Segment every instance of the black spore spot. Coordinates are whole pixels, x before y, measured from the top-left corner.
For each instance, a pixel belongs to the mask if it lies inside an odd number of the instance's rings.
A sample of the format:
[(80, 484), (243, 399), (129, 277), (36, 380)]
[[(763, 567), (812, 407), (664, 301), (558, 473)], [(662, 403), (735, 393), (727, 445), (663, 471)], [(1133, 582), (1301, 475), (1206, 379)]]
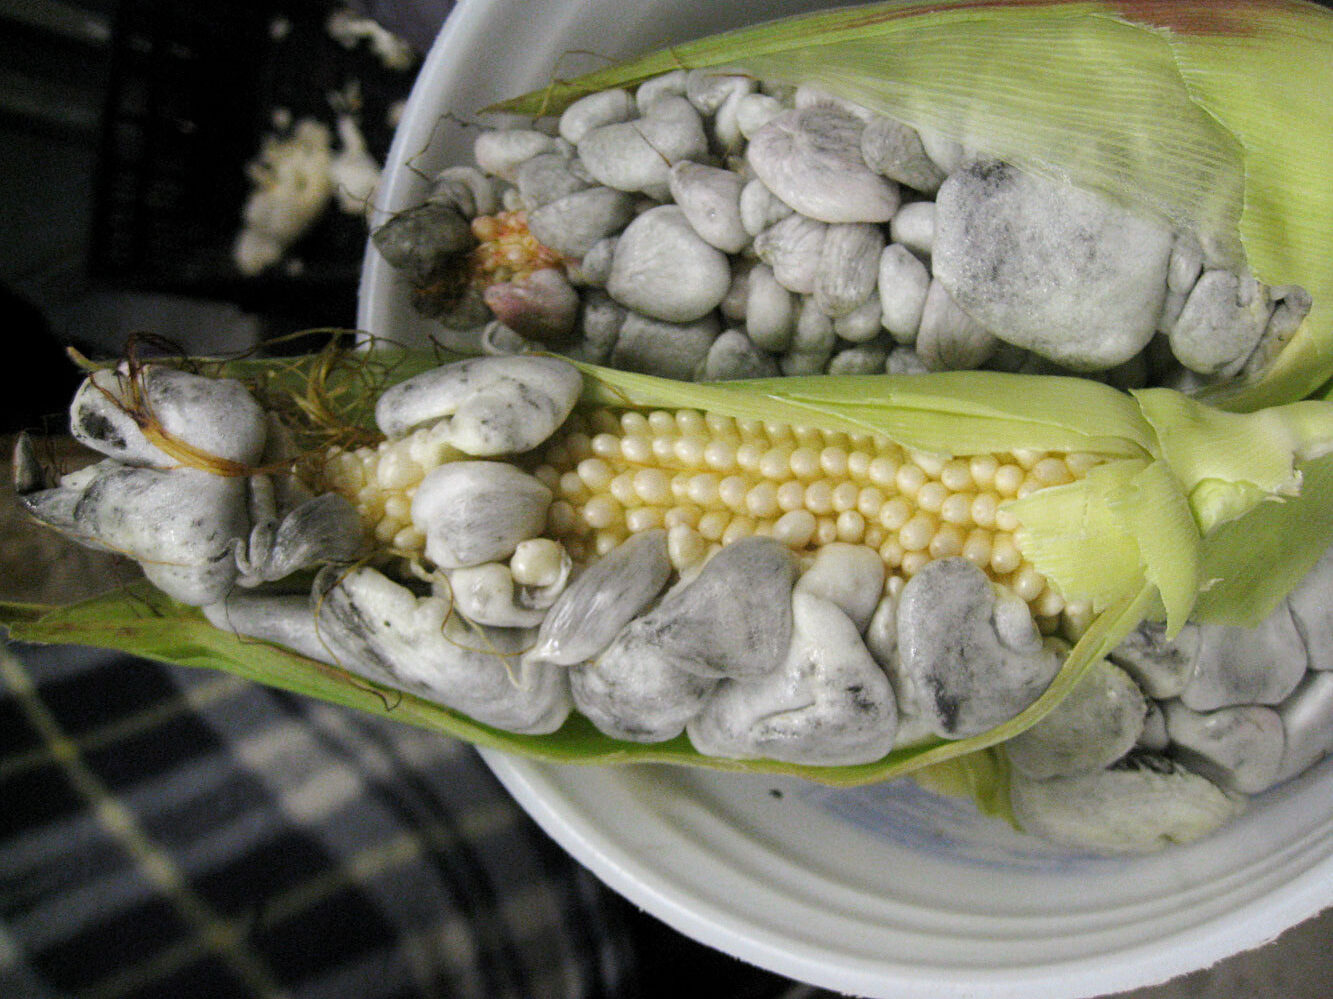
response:
[(126, 440), (111, 421), (101, 413), (85, 408), (80, 410), (78, 428), (81, 435), (91, 440), (97, 440), (116, 448), (126, 448)]

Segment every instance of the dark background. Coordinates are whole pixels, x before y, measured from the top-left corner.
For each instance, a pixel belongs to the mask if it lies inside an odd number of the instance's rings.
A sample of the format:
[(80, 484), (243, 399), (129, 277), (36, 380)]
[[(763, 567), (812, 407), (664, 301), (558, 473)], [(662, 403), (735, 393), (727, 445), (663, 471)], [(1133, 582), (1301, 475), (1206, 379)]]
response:
[[(42, 429), (44, 418), (64, 407), (74, 375), (60, 348), (69, 343), (93, 355), (117, 356), (130, 333), (151, 331), (197, 353), (241, 350), (257, 341), (311, 327), (353, 326), (366, 228), (363, 219), (330, 208), (281, 263), (256, 277), (241, 276), (230, 259), (249, 185), (244, 165), (254, 158), (278, 108), (335, 125), (328, 95), (355, 81), (363, 102), (358, 121), (372, 154), (382, 163), (392, 137), (388, 108), (409, 93), (414, 72), (387, 70), (364, 43), (349, 51), (328, 35), (324, 21), (336, 4), (320, 0), (239, 0), (210, 4), (142, 0), (0, 0), (0, 331), (11, 358), (0, 385), (0, 430)], [(416, 22), (433, 35), (433, 26), (419, 14)]]

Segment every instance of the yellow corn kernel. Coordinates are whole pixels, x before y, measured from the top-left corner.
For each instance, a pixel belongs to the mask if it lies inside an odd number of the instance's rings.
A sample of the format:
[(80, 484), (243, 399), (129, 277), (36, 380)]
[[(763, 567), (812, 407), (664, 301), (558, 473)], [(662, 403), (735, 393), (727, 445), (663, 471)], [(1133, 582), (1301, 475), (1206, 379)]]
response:
[[(709, 550), (750, 535), (770, 536), (802, 555), (833, 542), (863, 544), (877, 550), (896, 586), (934, 559), (962, 555), (1027, 602), (1047, 630), (1086, 628), (1087, 608), (1068, 606), (1020, 552), (1013, 538), (1019, 521), (1002, 506), (1008, 499), (1082, 478), (1098, 462), (1095, 456), (1034, 451), (952, 458), (904, 448), (882, 437), (727, 418), (691, 410), (646, 412), (600, 408), (579, 411), (525, 468), (552, 489), (546, 534), (579, 561), (606, 551), (631, 534), (665, 527), (672, 563), (681, 571), (698, 564)], [(368, 535), (401, 554), (423, 551), (425, 542), (410, 518), (410, 500), (423, 476), (458, 453), (425, 447), (425, 431), (404, 439), (354, 451), (331, 449), (302, 467), (301, 475), (313, 489), (343, 493), (359, 508)]]

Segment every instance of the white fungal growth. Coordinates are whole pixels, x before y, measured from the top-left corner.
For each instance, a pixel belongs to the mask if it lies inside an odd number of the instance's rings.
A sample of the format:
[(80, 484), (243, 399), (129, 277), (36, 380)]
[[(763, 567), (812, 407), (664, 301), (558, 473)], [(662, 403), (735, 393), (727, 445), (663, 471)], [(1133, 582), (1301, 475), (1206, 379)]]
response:
[(322, 214), (334, 192), (330, 169), (332, 161), (332, 135), (326, 126), (312, 119), (301, 119), (288, 138), (266, 137), (257, 158), (246, 167), (252, 190), (241, 213), (244, 225), (234, 245), (233, 258), (242, 275), (255, 275), (280, 260), (287, 250)]

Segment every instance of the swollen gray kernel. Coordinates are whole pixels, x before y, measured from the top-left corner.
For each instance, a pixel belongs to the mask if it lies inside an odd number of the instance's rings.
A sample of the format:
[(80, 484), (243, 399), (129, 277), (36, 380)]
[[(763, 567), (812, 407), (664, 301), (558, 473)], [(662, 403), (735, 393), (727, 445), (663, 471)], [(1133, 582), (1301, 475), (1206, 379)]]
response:
[(967, 559), (958, 557), (933, 560), (907, 582), (899, 598), (897, 632), (900, 679), (894, 685), (915, 693), (916, 703), (901, 705), (904, 712), (921, 716), (943, 738), (962, 738), (984, 732), (1011, 719), (1035, 700), (1049, 684), (1063, 660), (1063, 649), (1043, 643), (1024, 603), (1015, 596), (999, 596), (985, 574)]
[(299, 503), (279, 519), (257, 518), (246, 539), (237, 538), (232, 543), (241, 586), (254, 586), (264, 582), (275, 582), (299, 571), (329, 563), (348, 563), (355, 560), (362, 550), (362, 529), (359, 516), (349, 500), (335, 493), (327, 493)]
[(1333, 670), (1333, 615), (1330, 611), (1330, 595), (1333, 591), (1333, 547), (1325, 550), (1317, 562), (1288, 595), (1287, 602), (1293, 621), (1307, 652), (1309, 668), (1321, 671)]
[(1270, 290), (1275, 306), (1273, 312), (1256, 349), (1252, 352), (1242, 368), (1241, 375), (1247, 377), (1265, 371), (1299, 328), (1311, 310), (1313, 303), (1311, 294), (1300, 286), (1288, 285), (1274, 288)]
[(611, 366), (625, 370), (642, 372), (683, 381), (692, 380), (702, 367), (712, 345), (720, 333), (720, 324), (712, 313), (692, 323), (673, 323), (655, 319), (631, 311), (626, 314), (610, 356)]
[(596, 242), (583, 256), (577, 266), (577, 274), (583, 284), (603, 288), (610, 275), (616, 245), (618, 240), (614, 237), (607, 237)]
[(799, 214), (792, 214), (779, 221), (755, 237), (753, 247), (756, 256), (771, 267), (777, 280), (789, 290), (801, 294), (809, 294), (815, 291), (823, 242), (828, 228), (826, 224)]
[(1204, 713), (1194, 712), (1178, 701), (1165, 704), (1168, 732), (1172, 742), (1172, 752), (1193, 770), (1225, 788), (1242, 793), (1258, 793), (1273, 785), (1278, 779), (1283, 755), (1285, 739), (1282, 720), (1277, 711), (1260, 705), (1241, 705)]
[(926, 194), (935, 194), (946, 175), (927, 155), (918, 133), (909, 126), (889, 118), (878, 116), (867, 122), (861, 138), (861, 153), (868, 166), (905, 186)]
[(1185, 705), (1197, 711), (1209, 711), (1223, 707), (1247, 704), (1278, 704), (1292, 692), (1305, 672), (1308, 661), (1304, 643), (1293, 619), (1289, 605), (1285, 602), (1254, 628), (1205, 624), (1200, 629), (1200, 650), (1194, 672), (1180, 696)]
[(455, 165), (444, 169), (436, 176), (426, 203), (441, 203), (453, 207), (465, 218), (470, 220), (482, 215), (493, 215), (499, 208), (498, 181), (475, 167), (464, 165)]
[(1312, 672), (1306, 676), (1293, 694), (1288, 697), (1278, 709), (1285, 735), (1285, 745), (1277, 780), (1282, 781), (1300, 774), (1333, 751), (1333, 672)]
[(541, 535), (553, 493), (537, 479), (506, 463), (488, 461), (454, 461), (429, 471), (418, 487), (411, 504), (411, 524), (426, 536), (425, 555), (438, 566), (449, 570), (508, 558), (521, 541)]
[(836, 335), (842, 340), (855, 344), (864, 344), (882, 337), (883, 333), (881, 322), (883, 313), (881, 301), (877, 290), (873, 288), (864, 302), (855, 309), (834, 319), (833, 324)]
[(813, 765), (849, 765), (877, 761), (893, 748), (897, 725), (897, 708), (887, 678), (869, 654), (851, 621), (835, 604), (800, 589), (791, 597), (793, 622), (791, 646), (779, 666), (766, 675), (752, 679), (723, 681), (698, 715), (686, 725), (694, 748), (708, 755), (743, 758), (760, 757)]
[(396, 440), (421, 425), (431, 424), (431, 436), (477, 458), (527, 452), (548, 438), (572, 411), (582, 389), (582, 376), (573, 365), (554, 357), (512, 356), (501, 358), (475, 358), (436, 368), (396, 384), (382, 393), (375, 407), (376, 423), (387, 436)]
[(743, 183), (739, 175), (732, 171), (687, 161), (673, 165), (670, 174), (670, 193), (698, 235), (715, 248), (730, 254), (739, 253), (751, 240), (741, 220), (740, 199)]
[(752, 237), (757, 236), (766, 229), (794, 213), (793, 209), (778, 198), (758, 179), (750, 179), (742, 188), (738, 206), (742, 225), (748, 235)]
[(754, 77), (713, 69), (696, 69), (687, 72), (685, 95), (690, 102), (701, 114), (713, 116), (733, 97), (754, 92), (758, 88)]
[(759, 349), (744, 333), (733, 329), (722, 332), (710, 347), (704, 363), (701, 380), (712, 381), (776, 377), (779, 373), (779, 367), (772, 357)]
[(581, 176), (582, 170), (575, 166), (577, 160), (572, 161), (559, 153), (552, 152), (537, 155), (519, 165), (516, 172), (516, 184), (524, 204), (530, 210), (558, 200), (562, 197), (593, 186), (586, 176)]
[(929, 270), (909, 249), (898, 244), (890, 244), (881, 254), (878, 276), (878, 288), (882, 311), (882, 325), (899, 344), (912, 344), (916, 338), (932, 281)]
[(1010, 763), (1028, 777), (1035, 779), (1072, 776), (1103, 769), (1126, 755), (1142, 737), (1148, 702), (1134, 681), (1120, 668), (1105, 660), (1096, 660), (1070, 693), (1052, 711), (1030, 728), (1004, 743)]
[(608, 362), (617, 341), (628, 311), (599, 289), (595, 289), (583, 295), (583, 309), (580, 323), (584, 336), (580, 346), (587, 360), (593, 363), (604, 364)]
[(621, 304), (652, 318), (677, 323), (688, 323), (701, 319), (717, 308), (729, 290), (731, 277), (729, 261), (723, 253), (703, 240), (693, 229), (681, 207), (664, 205), (645, 211), (626, 227), (618, 239), (606, 291)]
[(640, 114), (646, 114), (653, 105), (662, 99), (681, 98), (685, 96), (687, 89), (688, 73), (684, 70), (675, 70), (649, 79), (638, 86), (635, 91), (635, 101)]
[(232, 552), (232, 541), (248, 533), (245, 478), (215, 475), (190, 468), (159, 469), (123, 465), (111, 460), (92, 465), (93, 471), (69, 484), (19, 497), (20, 504), (30, 515), (93, 546), (123, 554), (139, 561), (146, 577), (157, 587), (183, 603), (200, 606), (219, 601), (236, 583), (237, 570)]
[(795, 334), (788, 349), (793, 353), (802, 354), (830, 354), (836, 343), (836, 333), (832, 319), (820, 309), (813, 297), (806, 297), (801, 300), (796, 322)]
[(569, 667), (592, 658), (603, 651), (626, 624), (649, 607), (667, 583), (671, 570), (664, 531), (654, 530), (634, 535), (591, 564), (556, 600), (542, 622), (530, 658)]
[(558, 149), (555, 138), (542, 132), (522, 129), (502, 129), (482, 132), (475, 141), (473, 152), (476, 163), (484, 172), (500, 177), (511, 183), (516, 183), (518, 167), (541, 153), (554, 152)]
[(542, 609), (521, 606), (517, 599), (514, 580), (508, 565), (493, 562), (453, 570), (448, 576), (448, 593), (457, 612), (473, 623), (486, 626), (513, 628), (532, 628), (542, 623), (545, 613)]
[(666, 741), (682, 733), (688, 720), (697, 714), (717, 685), (717, 680), (681, 669), (674, 659), (637, 630), (627, 627), (618, 634), (607, 649), (590, 662), (569, 668), (571, 691), (575, 705), (600, 731), (614, 738), (643, 743)]
[(1161, 756), (1136, 754), (1115, 768), (1073, 777), (1033, 780), (1016, 773), (1009, 795), (1016, 819), (1025, 831), (1064, 846), (1106, 854), (1146, 854), (1208, 835), (1244, 810), (1243, 800), (1230, 796), (1206, 779)]
[(915, 350), (930, 371), (979, 369), (993, 355), (999, 341), (957, 303), (939, 280), (934, 280), (929, 287), (915, 341)]
[(644, 193), (659, 200), (669, 198), (669, 173), (671, 166), (683, 160), (700, 160), (708, 155), (707, 141), (698, 112), (682, 97), (665, 96), (649, 105), (641, 119), (600, 126), (589, 130), (577, 144), (578, 154), (590, 174), (601, 184), (622, 191)]
[(317, 616), (319, 636), (334, 663), (364, 677), (460, 711), (479, 722), (510, 731), (543, 734), (557, 730), (571, 710), (565, 669), (522, 662), (521, 654), (533, 637), (527, 629), (489, 629), (467, 623), (461, 615), (451, 614), (449, 602), (441, 597), (419, 597), (375, 570), (360, 567), (352, 571), (334, 570), (321, 573), (312, 589), (310, 613)]
[(214, 458), (253, 466), (261, 457), (266, 437), (266, 424), (262, 408), (238, 380), (222, 378), (211, 378), (152, 363), (142, 368), (134, 380), (123, 368), (98, 370), (82, 382), (70, 406), (70, 433), (78, 442), (120, 462), (159, 468), (175, 468), (180, 462), (148, 441), (130, 408), (131, 391), (139, 393), (142, 405), (164, 433)]
[(785, 106), (777, 99), (765, 93), (750, 93), (740, 98), (736, 110), (737, 125), (743, 137), (748, 140), (765, 125), (786, 110)]
[(925, 364), (912, 348), (908, 346), (898, 346), (891, 351), (886, 362), (885, 369), (886, 373), (896, 375), (910, 375), (925, 374), (930, 371)]
[(707, 677), (754, 677), (775, 669), (785, 658), (791, 635), (791, 592), (797, 575), (794, 559), (787, 547), (772, 539), (753, 537), (729, 544), (711, 558), (691, 581), (670, 591), (653, 611), (627, 625), (626, 632), (676, 662), (681, 669)]
[(813, 291), (816, 303), (823, 312), (834, 318), (844, 316), (864, 304), (876, 286), (880, 256), (884, 247), (884, 237), (879, 227), (864, 222), (829, 225), (822, 242)]
[(782, 200), (807, 217), (829, 223), (889, 221), (899, 206), (897, 185), (868, 168), (860, 154), (861, 121), (842, 110), (822, 104), (786, 112), (774, 118), (753, 135), (747, 150), (747, 159), (756, 176)]
[(311, 611), (309, 595), (305, 594), (277, 595), (248, 593), (244, 591), (231, 591), (217, 602), (202, 606), (202, 611), (211, 624), (222, 631), (283, 646), (317, 661), (333, 664), (333, 656), (318, 632), (316, 615)]
[(617, 233), (634, 217), (634, 201), (628, 193), (603, 186), (596, 186), (572, 193), (528, 212), (528, 227), (533, 236), (544, 245), (574, 259), (580, 259), (600, 241)]
[(510, 281), (498, 282), (485, 287), (483, 300), (497, 320), (524, 337), (548, 343), (563, 341), (573, 332), (580, 306), (579, 295), (561, 269), (543, 268)]
[(1273, 312), (1273, 306), (1268, 290), (1250, 275), (1240, 276), (1227, 271), (1211, 270), (1204, 272), (1192, 289), (1169, 333), (1171, 347), (1176, 357), (1189, 369), (1207, 375), (1232, 372), (1240, 368), (1257, 346)]
[(934, 275), (966, 311), (997, 336), (1078, 371), (1096, 371), (1122, 363), (1142, 350), (1153, 336), (1166, 294), (1166, 271), (1175, 236), (1161, 224), (1132, 214), (1102, 196), (1069, 186), (1046, 181), (1001, 164), (983, 162), (953, 173), (937, 193)]
[(627, 121), (636, 114), (636, 106), (630, 93), (623, 89), (610, 89), (587, 95), (572, 103), (561, 115), (558, 126), (561, 137), (575, 145), (593, 128)]
[(1150, 697), (1158, 699), (1178, 697), (1193, 676), (1202, 640), (1198, 624), (1187, 623), (1173, 640), (1166, 639), (1165, 623), (1144, 621), (1109, 653), (1109, 658), (1128, 672)]
[(794, 332), (796, 303), (792, 294), (779, 284), (768, 266), (759, 263), (749, 271), (745, 315), (746, 332), (757, 348), (773, 353), (782, 353), (790, 348)]
[(880, 600), (886, 572), (884, 563), (875, 550), (863, 545), (834, 542), (818, 549), (810, 565), (802, 574), (795, 587), (796, 592), (809, 593), (835, 605), (852, 620), (858, 632), (865, 631)]
[(862, 375), (879, 374), (884, 372), (889, 353), (889, 347), (869, 344), (861, 344), (838, 352), (831, 357), (826, 370), (829, 375)]
[(930, 258), (934, 248), (936, 204), (931, 201), (919, 201), (903, 205), (895, 215), (890, 225), (890, 236), (893, 242), (905, 246), (919, 257)]

